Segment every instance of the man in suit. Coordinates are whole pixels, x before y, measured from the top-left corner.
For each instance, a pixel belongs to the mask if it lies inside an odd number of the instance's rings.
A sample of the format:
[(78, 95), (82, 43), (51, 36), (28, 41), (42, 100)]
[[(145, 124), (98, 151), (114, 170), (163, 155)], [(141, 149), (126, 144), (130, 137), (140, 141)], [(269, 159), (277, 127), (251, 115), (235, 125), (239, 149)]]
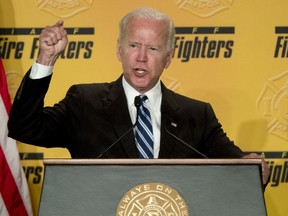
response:
[[(148, 145), (153, 158), (200, 158), (204, 157), (213, 158), (262, 158), (258, 155), (254, 154), (246, 155), (226, 136), (209, 103), (194, 100), (168, 90), (160, 80), (163, 70), (169, 67), (174, 53), (174, 39), (175, 35), (174, 24), (170, 18), (156, 10), (147, 8), (141, 8), (128, 13), (120, 22), (120, 32), (117, 45), (117, 56), (122, 65), (123, 73), (115, 82), (106, 83), (74, 85), (68, 91), (64, 99), (52, 107), (43, 107), (45, 95), (48, 89), (54, 64), (64, 50), (68, 43), (67, 34), (61, 20), (52, 26), (47, 26), (40, 35), (40, 52), (38, 58), (24, 78), (15, 97), (8, 124), (10, 136), (20, 141), (43, 147), (62, 147), (68, 149), (72, 158), (142, 158), (141, 149), (136, 133), (138, 113), (139, 107), (145, 105), (149, 112), (152, 128), (150, 134), (153, 143)], [(267, 183), (269, 175), (268, 165), (262, 160), (263, 183)], [(139, 104), (133, 100), (140, 95), (144, 95), (149, 98)]]

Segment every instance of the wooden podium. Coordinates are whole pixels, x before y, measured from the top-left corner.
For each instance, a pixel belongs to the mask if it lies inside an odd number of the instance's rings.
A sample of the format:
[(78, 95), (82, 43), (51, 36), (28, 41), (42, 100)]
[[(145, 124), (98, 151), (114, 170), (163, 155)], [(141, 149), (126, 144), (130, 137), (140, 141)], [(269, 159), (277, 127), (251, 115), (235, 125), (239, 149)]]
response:
[(260, 216), (267, 215), (266, 210), (261, 177), (261, 159), (255, 159), (138, 159), (84, 159), (50, 160), (44, 160), (45, 171), (39, 211), (39, 216), (47, 215), (76, 216), (89, 215), (98, 216), (163, 216), (190, 215), (205, 216), (209, 215), (218, 216)]

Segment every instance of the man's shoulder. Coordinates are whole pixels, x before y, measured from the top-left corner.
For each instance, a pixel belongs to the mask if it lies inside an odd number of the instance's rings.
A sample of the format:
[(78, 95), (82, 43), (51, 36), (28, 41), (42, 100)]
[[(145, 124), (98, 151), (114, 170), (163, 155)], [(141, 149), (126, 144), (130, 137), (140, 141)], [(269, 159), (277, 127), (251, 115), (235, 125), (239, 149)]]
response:
[(105, 82), (101, 83), (87, 83), (75, 84), (70, 87), (77, 88), (78, 88), (85, 91), (89, 91), (94, 90), (92, 91), (99, 90), (103, 90), (111, 88), (115, 83), (116, 82)]
[(85, 90), (88, 91), (94, 90), (99, 91), (108, 90), (112, 88), (122, 88), (121, 80), (119, 77), (118, 79), (110, 82), (99, 82), (87, 83), (83, 83), (75, 84), (70, 87), (74, 88), (78, 88), (85, 91)]
[(75, 84), (70, 87), (68, 91), (68, 95), (69, 94), (83, 95), (80, 97), (95, 98), (105, 98), (109, 96), (107, 95), (117, 95), (120, 93), (118, 92), (123, 92), (123, 88), (119, 82), (115, 81), (111, 82), (95, 83), (87, 83)]

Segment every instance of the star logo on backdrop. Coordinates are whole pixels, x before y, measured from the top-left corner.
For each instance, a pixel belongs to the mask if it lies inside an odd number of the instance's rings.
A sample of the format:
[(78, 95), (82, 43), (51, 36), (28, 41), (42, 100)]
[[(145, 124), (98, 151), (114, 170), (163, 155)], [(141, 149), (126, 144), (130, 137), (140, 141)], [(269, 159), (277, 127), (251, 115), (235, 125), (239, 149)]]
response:
[(189, 12), (197, 16), (205, 18), (206, 17), (210, 17), (218, 13), (228, 9), (232, 6), (234, 0), (175, 0), (176, 4), (177, 4), (178, 8)]
[(287, 71), (269, 79), (266, 83), (259, 97), (257, 102), (257, 106), (260, 111), (263, 115), (263, 116), (269, 120), (267, 127), (267, 132), (288, 141), (288, 71)]
[(93, 4), (94, 0), (37, 0), (37, 7), (41, 10), (43, 10), (51, 14), (60, 18), (68, 18), (89, 9), (92, 5)]

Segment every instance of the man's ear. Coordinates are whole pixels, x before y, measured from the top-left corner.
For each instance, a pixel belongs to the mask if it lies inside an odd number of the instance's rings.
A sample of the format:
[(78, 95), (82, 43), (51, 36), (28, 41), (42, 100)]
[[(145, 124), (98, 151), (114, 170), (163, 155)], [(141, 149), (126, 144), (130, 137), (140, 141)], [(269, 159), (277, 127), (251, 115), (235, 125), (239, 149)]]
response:
[(121, 63), (122, 60), (122, 46), (120, 41), (119, 40), (118, 38), (117, 43), (117, 50), (116, 51), (118, 59)]

